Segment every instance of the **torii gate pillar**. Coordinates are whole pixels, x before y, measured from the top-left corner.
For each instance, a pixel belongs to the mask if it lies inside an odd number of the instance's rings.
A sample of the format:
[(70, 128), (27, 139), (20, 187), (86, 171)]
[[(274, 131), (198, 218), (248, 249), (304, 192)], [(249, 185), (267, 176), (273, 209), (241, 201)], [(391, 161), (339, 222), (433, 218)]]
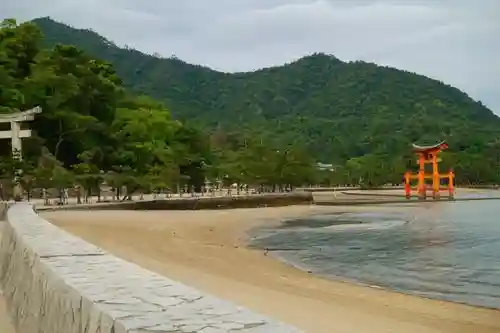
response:
[[(10, 130), (0, 131), (0, 139), (11, 139), (11, 147), (13, 156), (17, 151), (19, 159), (22, 158), (22, 138), (26, 138), (31, 137), (31, 130), (25, 130), (21, 129), (21, 123), (25, 121), (30, 121), (34, 120), (35, 114), (41, 114), (42, 110), (39, 106), (32, 109), (26, 111), (9, 114), (0, 114), (0, 123), (10, 123)], [(20, 186), (16, 186), (14, 190), (14, 198), (20, 198), (22, 193)]]

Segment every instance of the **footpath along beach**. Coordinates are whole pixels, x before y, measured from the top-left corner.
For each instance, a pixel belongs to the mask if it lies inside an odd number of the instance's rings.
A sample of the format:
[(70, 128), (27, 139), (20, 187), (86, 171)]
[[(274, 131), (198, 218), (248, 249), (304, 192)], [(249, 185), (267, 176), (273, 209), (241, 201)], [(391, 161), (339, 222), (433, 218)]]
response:
[(64, 229), (106, 249), (116, 255), (146, 268), (204, 291), (293, 325), (307, 332), (317, 333), (348, 332), (398, 332), (415, 333), (448, 332), (452, 333), (479, 332), (500, 332), (500, 311), (420, 298), (389, 291), (325, 279), (304, 272), (266, 256), (263, 252), (246, 248), (248, 230), (264, 224), (279, 223), (282, 219), (308, 216), (313, 213), (323, 213), (348, 210), (357, 211), (389, 209), (386, 206), (297, 206), (273, 208), (197, 211), (54, 211), (40, 213), (43, 217)]
[[(11, 324), (11, 321), (9, 317), (5, 300), (3, 296), (3, 292), (0, 288), (0, 333), (16, 333), (14, 329)], [(0, 240), (3, 226), (2, 223), (4, 222), (0, 222)]]

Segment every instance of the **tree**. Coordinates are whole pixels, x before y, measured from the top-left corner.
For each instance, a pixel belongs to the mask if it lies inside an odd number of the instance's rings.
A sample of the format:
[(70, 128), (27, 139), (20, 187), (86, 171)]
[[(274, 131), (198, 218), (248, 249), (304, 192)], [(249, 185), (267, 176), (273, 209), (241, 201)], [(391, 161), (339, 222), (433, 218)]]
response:
[[(62, 158), (71, 162), (78, 162), (78, 152), (90, 149), (106, 135), (106, 128), (113, 122), (115, 109), (122, 95), (122, 91), (119, 86), (120, 81), (116, 76), (109, 64), (92, 59), (74, 47), (57, 45), (53, 50), (41, 54), (33, 71), (33, 78), (29, 81), (33, 91), (32, 100), (36, 100), (42, 107), (44, 111), (35, 123), (40, 135), (46, 139), (50, 151), (58, 158)], [(60, 156), (62, 148), (64, 156)]]
[(98, 201), (100, 201), (100, 184), (103, 178), (97, 166), (91, 163), (88, 160), (74, 165), (73, 164), (72, 168), (75, 175), (75, 179), (76, 183), (80, 188), (84, 190), (85, 194), (85, 202), (88, 203), (93, 194), (93, 189), (97, 190), (98, 197)]
[[(59, 161), (45, 148), (42, 152), (38, 159), (36, 167), (33, 171), (33, 176), (37, 187), (41, 188), (44, 193), (48, 189), (53, 187), (57, 189), (59, 198), (59, 204), (64, 204), (64, 190), (72, 185), (74, 180), (72, 174), (61, 165), (63, 164)], [(45, 202), (48, 203), (48, 197), (45, 196)]]

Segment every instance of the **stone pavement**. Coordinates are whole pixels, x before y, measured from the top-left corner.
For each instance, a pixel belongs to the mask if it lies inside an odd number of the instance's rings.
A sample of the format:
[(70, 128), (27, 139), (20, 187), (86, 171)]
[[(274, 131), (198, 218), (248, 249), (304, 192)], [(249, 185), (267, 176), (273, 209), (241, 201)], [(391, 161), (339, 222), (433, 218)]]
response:
[[(0, 332), (3, 333), (15, 333), (15, 331), (12, 325), (11, 326), (11, 321), (7, 311), (6, 305), (2, 290), (0, 288)], [(3, 234), (1, 234), (4, 222), (0, 222), (0, 240), (2, 235)]]
[[(16, 325), (20, 333), (44, 332), (59, 333), (75, 333), (84, 331), (107, 333), (172, 332), (186, 333), (190, 332), (219, 333), (235, 332), (256, 333), (300, 333), (297, 329), (213, 296), (208, 295), (107, 253), (98, 247), (68, 233), (39, 217), (27, 203), (21, 203), (11, 207), (7, 213), (10, 224), (2, 231), (10, 236), (3, 239), (0, 258), (6, 271), (3, 280), (6, 295), (14, 295), (9, 304), (15, 314)], [(7, 328), (0, 333), (9, 332)]]

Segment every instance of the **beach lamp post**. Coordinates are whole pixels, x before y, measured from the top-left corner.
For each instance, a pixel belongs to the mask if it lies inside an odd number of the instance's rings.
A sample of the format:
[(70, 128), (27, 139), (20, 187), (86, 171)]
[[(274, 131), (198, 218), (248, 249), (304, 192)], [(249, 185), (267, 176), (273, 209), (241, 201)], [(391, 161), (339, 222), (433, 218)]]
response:
[[(216, 181), (216, 190), (220, 192), (221, 190), (221, 188), (222, 182), (220, 178), (217, 178)], [(215, 196), (215, 191), (212, 192), (213, 196)]]
[(204, 191), (203, 189), (202, 194), (205, 193), (209, 193), (211, 189), (211, 181), (207, 178), (205, 178), (204, 187)]

